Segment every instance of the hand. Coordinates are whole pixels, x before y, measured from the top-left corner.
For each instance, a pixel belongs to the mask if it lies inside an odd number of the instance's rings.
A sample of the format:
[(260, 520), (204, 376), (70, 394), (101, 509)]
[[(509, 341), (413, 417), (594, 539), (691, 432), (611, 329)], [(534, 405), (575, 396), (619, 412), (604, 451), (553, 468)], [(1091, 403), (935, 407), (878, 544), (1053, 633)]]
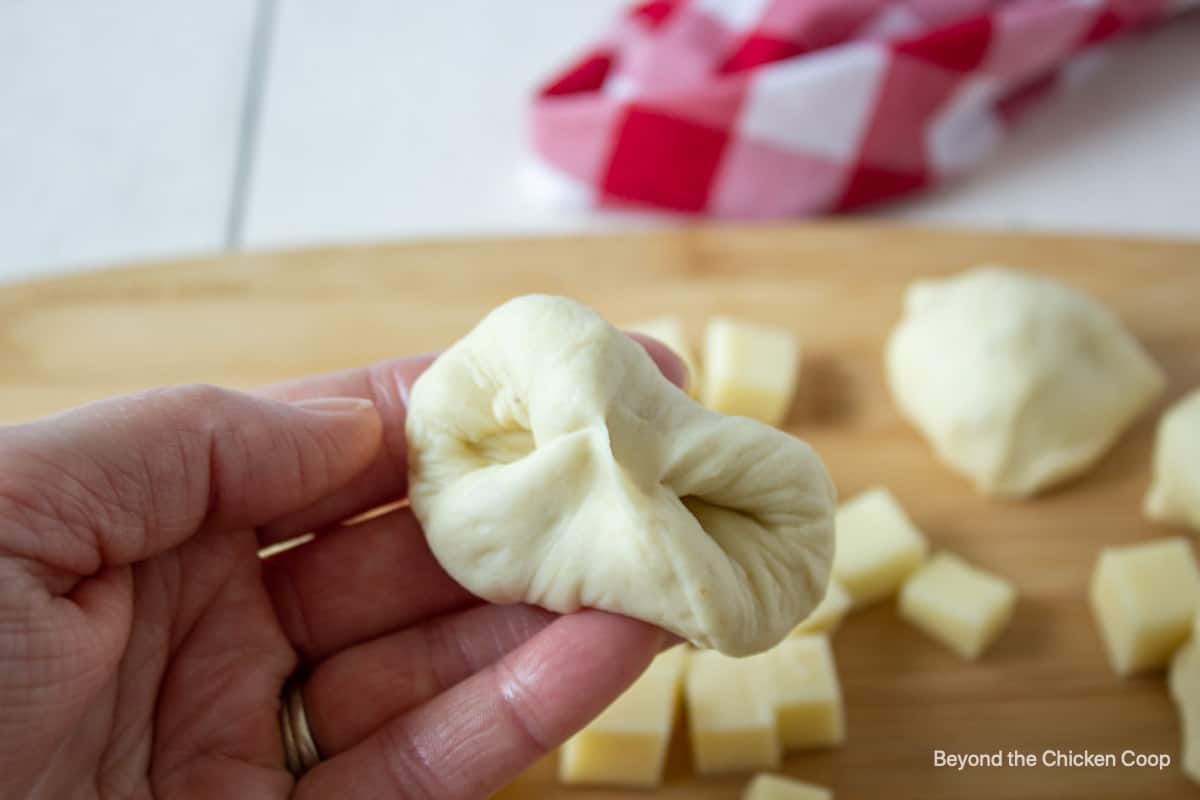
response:
[[(344, 520), (405, 496), (404, 406), (408, 388), (430, 359), (417, 357), (274, 387), (255, 396), (209, 387), (166, 389), (100, 402), (34, 423), (0, 428), (0, 797), (40, 797), (469, 798), (487, 796), (579, 728), (623, 691), (666, 641), (659, 630), (638, 621), (593, 610), (559, 617), (535, 607), (486, 605), (455, 583), (435, 562), (407, 506), (348, 527)], [(286, 769), (277, 715), (281, 688), (301, 663), (309, 670), (303, 693), (310, 723), (325, 760), (297, 781)], [(314, 541), (264, 561), (258, 549), (310, 530)], [(645, 343), (666, 373), (679, 383), (683, 368), (659, 346)]]

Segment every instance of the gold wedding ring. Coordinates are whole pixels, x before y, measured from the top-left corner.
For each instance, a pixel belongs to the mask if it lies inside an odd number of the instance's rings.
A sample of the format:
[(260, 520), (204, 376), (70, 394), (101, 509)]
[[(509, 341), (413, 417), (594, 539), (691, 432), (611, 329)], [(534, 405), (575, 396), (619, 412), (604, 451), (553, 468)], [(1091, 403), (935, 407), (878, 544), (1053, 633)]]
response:
[(287, 767), (290, 772), (298, 778), (318, 764), (322, 759), (313, 737), (304, 706), (302, 681), (294, 676), (284, 688), (279, 714), (279, 721)]

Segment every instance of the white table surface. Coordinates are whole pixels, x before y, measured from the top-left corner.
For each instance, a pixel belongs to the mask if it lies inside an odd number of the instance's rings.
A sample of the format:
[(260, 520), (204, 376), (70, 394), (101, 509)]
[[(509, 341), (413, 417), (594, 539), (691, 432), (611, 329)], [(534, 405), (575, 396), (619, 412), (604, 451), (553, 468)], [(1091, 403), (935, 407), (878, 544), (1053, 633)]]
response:
[[(652, 215), (608, 214), (548, 204), (529, 158), (524, 123), (530, 90), (603, 28), (624, 1), (406, 0), (213, 0), (199, 5), (178, 0), (7, 0), (0, 10), (0, 281), (126, 261), (227, 250), (415, 237), (601, 230), (673, 223)], [(1200, 14), (1120, 44), (1088, 83), (1036, 111), (983, 170), (966, 181), (869, 213), (873, 216), (942, 224), (1200, 237)]]

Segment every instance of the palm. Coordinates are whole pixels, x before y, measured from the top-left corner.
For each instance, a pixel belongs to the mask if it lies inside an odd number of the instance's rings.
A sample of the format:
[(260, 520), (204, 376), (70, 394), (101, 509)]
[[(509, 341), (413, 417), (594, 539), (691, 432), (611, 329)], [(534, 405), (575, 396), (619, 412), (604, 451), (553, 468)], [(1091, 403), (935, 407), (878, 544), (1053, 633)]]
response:
[(94, 639), (98, 646), (65, 661), (71, 670), (62, 676), (62, 687), (88, 682), (112, 656), (119, 657), (119, 667), (82, 711), (75, 730), (89, 734), (73, 737), (43, 772), (39, 788), (48, 797), (65, 795), (80, 782), (79, 765), (89, 765), (98, 795), (117, 797), (212, 797), (219, 789), (234, 796), (287, 798), (294, 780), (283, 766), (282, 746), (276, 714), (279, 691), (296, 664), (296, 654), (284, 635), (262, 581), (253, 531), (203, 533), (180, 547), (97, 581), (92, 607), (115, 610), (84, 618), (66, 613), (59, 634), (64, 641)]
[[(189, 593), (174, 590), (174, 613), (164, 611), (158, 602), (136, 604), (134, 613), (153, 621), (152, 628), (167, 632), (171, 654), (160, 675), (157, 708), (143, 706), (139, 711), (156, 733), (147, 770), (156, 797), (212, 796), (219, 787), (237, 797), (287, 797), (294, 780), (284, 767), (277, 713), (279, 693), (297, 663), (296, 655), (281, 628), (260, 577), (254, 532), (240, 531), (232, 535), (219, 532), (192, 540), (179, 550), (174, 564), (147, 565), (147, 580), (163, 580), (152, 572), (175, 568), (188, 576), (182, 585), (194, 587)], [(137, 680), (137, 654), (131, 647), (124, 662), (132, 680)], [(161, 642), (149, 645), (142, 656), (148, 658), (160, 651)]]

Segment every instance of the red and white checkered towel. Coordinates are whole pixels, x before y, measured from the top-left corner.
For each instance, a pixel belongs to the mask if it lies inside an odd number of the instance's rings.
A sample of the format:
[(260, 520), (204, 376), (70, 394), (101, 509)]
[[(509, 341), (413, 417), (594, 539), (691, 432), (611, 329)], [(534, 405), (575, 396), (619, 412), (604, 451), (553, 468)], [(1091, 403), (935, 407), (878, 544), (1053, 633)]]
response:
[(599, 44), (538, 92), (532, 112), (535, 150), (554, 167), (585, 183), (598, 206), (642, 205), (729, 217), (777, 217), (846, 210), (919, 189), (974, 166), (994, 148), (1018, 113), (1069, 75), (1076, 59), (1096, 46), (1198, 4), (1198, 0), (649, 0), (634, 7)]

